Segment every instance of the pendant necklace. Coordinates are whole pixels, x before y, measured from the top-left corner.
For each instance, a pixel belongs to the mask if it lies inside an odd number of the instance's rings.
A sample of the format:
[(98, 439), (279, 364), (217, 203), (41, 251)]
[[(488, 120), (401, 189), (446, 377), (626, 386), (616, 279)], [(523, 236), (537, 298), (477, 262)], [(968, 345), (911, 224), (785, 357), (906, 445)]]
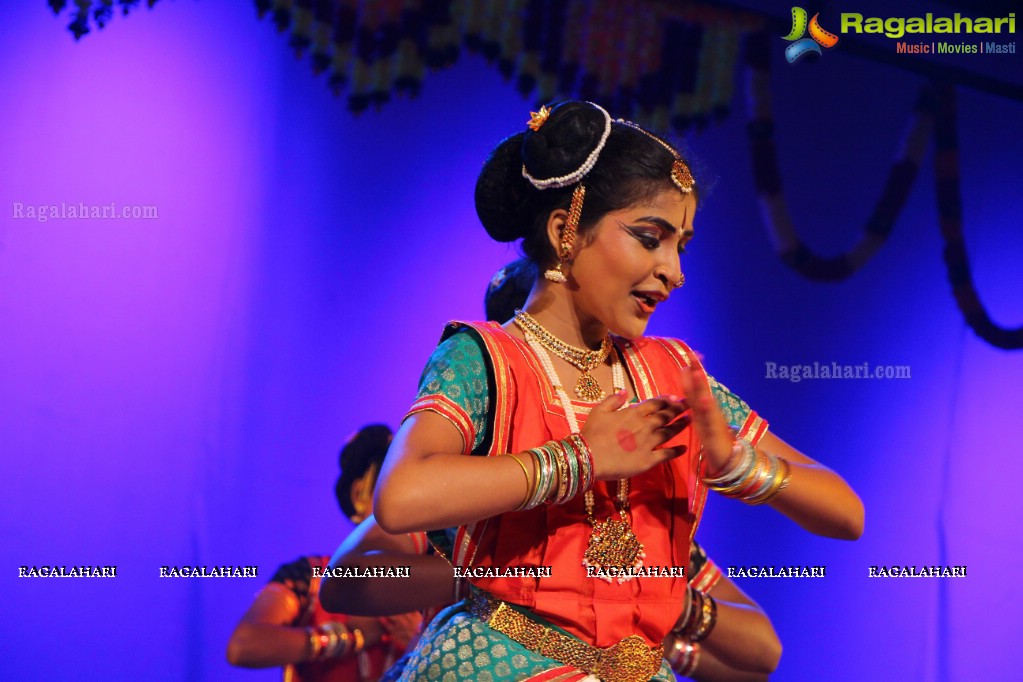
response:
[[(594, 515), (594, 494), (591, 489), (584, 494), (584, 503), (588, 521), (592, 528), (590, 537), (582, 559), (582, 565), (592, 569), (596, 576), (610, 583), (616, 581), (621, 584), (634, 578), (632, 573), (642, 567), (645, 554), (643, 546), (632, 530), (628, 515), (629, 480), (624, 478), (617, 481), (616, 511), (603, 521), (598, 521)], [(524, 311), (516, 313), (516, 322), (524, 334), (527, 343), (538, 357), (561, 402), (571, 433), (579, 433), (579, 426), (574, 407), (553, 366), (548, 350), (576, 365), (541, 340), (534, 332), (535, 327), (562, 346), (568, 346), (552, 335)], [(612, 380), (615, 392), (625, 389), (624, 369), (616, 351), (612, 366)], [(604, 394), (596, 380), (589, 376), (600, 395), (594, 401), (602, 399)], [(591, 353), (603, 352), (605, 345), (613, 347), (606, 336), (601, 351), (586, 351)], [(528, 318), (528, 322), (523, 325), (522, 318)], [(605, 360), (610, 351), (604, 353)], [(579, 384), (575, 390), (579, 395)]]
[(605, 335), (598, 350), (590, 350), (576, 347), (566, 343), (552, 334), (530, 315), (524, 311), (518, 309), (515, 318), (516, 323), (525, 334), (532, 335), (541, 346), (570, 364), (581, 372), (575, 387), (575, 396), (590, 402), (600, 402), (606, 395), (590, 372), (605, 361), (611, 352), (612, 346), (609, 333)]

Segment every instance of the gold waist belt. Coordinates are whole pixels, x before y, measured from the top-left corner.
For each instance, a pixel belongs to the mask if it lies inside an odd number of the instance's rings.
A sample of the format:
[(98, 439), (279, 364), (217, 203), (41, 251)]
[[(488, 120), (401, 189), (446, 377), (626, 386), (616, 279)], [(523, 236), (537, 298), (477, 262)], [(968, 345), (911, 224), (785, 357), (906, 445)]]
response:
[(572, 666), (597, 677), (604, 682), (648, 682), (660, 669), (663, 652), (662, 646), (651, 647), (639, 636), (631, 635), (611, 647), (598, 648), (539, 623), (485, 592), (474, 590), (470, 603), (470, 611), (492, 628), (531, 650), (563, 664)]

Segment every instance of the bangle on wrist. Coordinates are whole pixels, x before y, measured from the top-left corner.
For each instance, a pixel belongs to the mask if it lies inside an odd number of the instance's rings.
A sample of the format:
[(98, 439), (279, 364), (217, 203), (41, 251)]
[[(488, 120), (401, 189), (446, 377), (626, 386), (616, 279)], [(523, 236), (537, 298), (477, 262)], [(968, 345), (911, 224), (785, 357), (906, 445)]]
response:
[(693, 604), (692, 592), (693, 588), (690, 584), (687, 588), (684, 599), (682, 612), (671, 630), (672, 634), (683, 636), (685, 626), (690, 616)]
[(700, 649), (699, 644), (687, 640), (683, 638), (676, 638), (670, 651), (667, 653), (666, 658), (673, 671), (683, 676), (690, 676), (695, 672), (699, 661)]
[[(518, 511), (525, 508), (530, 499), (532, 487), (532, 482), (530, 474), (525, 465), (517, 455), (506, 452), (506, 456), (515, 461), (521, 468), (525, 476), (526, 482), (525, 495), (522, 501), (513, 511)], [(531, 459), (531, 465), (532, 463), (532, 456)]]
[[(574, 433), (564, 439), (557, 441), (550, 441), (527, 451), (533, 463), (534, 476), (531, 484), (527, 484), (527, 495), (516, 511), (532, 509), (542, 504), (563, 504), (590, 489), (594, 480), (593, 469), (593, 457), (588, 445), (580, 434)], [(515, 457), (526, 472), (526, 468), (519, 459)], [(526, 473), (528, 483), (530, 476)]]
[(707, 638), (716, 624), (717, 616), (717, 612), (716, 601), (709, 595), (703, 594), (704, 599), (701, 605), (701, 611), (698, 623), (690, 638), (693, 643), (699, 642)]
[(306, 660), (314, 660), (319, 657), (322, 647), (319, 634), (316, 628), (310, 627), (305, 627), (305, 633), (307, 637)]

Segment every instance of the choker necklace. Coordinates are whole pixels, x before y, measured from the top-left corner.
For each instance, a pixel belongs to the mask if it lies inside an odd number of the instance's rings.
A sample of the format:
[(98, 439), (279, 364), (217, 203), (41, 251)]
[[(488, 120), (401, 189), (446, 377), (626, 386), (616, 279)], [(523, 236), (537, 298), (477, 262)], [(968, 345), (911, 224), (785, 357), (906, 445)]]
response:
[[(642, 567), (645, 554), (643, 546), (632, 530), (627, 513), (629, 486), (629, 479), (620, 479), (617, 483), (616, 505), (617, 517), (613, 514), (604, 521), (597, 521), (594, 515), (594, 493), (589, 489), (583, 496), (588, 521), (592, 527), (590, 538), (583, 556), (582, 565), (593, 570), (594, 575), (610, 583), (616, 580), (620, 584), (626, 582), (634, 577), (632, 573)], [(575, 434), (580, 431), (574, 408), (565, 389), (561, 384), (549, 355), (538, 338), (524, 328), (525, 340), (539, 359), (561, 402), (571, 433)], [(614, 392), (625, 390), (624, 370), (616, 352), (611, 369)], [(516, 322), (524, 314), (520, 311), (516, 317)]]
[(524, 310), (516, 310), (515, 322), (525, 334), (530, 335), (544, 348), (582, 372), (575, 386), (575, 394), (581, 399), (592, 402), (602, 401), (606, 395), (592, 375), (591, 371), (606, 360), (610, 353), (612, 346), (609, 334), (606, 334), (598, 350), (588, 350), (569, 345), (552, 334)]

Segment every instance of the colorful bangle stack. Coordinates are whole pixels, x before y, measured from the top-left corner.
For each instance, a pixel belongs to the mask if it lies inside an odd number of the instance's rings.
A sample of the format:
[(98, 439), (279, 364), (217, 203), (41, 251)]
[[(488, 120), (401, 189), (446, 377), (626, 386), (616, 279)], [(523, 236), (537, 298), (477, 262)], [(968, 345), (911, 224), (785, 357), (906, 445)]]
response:
[(686, 639), (693, 643), (703, 641), (711, 632), (716, 624), (717, 616), (716, 602), (709, 594), (688, 586), (685, 607), (675, 627), (671, 632), (677, 637)]
[(720, 474), (712, 478), (704, 478), (704, 482), (712, 489), (724, 495), (738, 498), (751, 505), (763, 504), (771, 499), (787, 486), (791, 478), (791, 467), (787, 460), (765, 452), (755, 450), (751, 444), (741, 439), (736, 439), (731, 456)]
[(306, 632), (309, 639), (308, 655), (307, 660), (315, 660), (344, 657), (350, 654), (357, 654), (364, 648), (365, 642), (363, 633), (357, 628), (350, 629), (342, 623), (336, 621), (332, 621), (315, 627), (307, 627)]
[(698, 665), (700, 654), (700, 648), (699, 644), (688, 641), (682, 638), (676, 638), (670, 651), (667, 653), (666, 658), (673, 671), (684, 677), (692, 675), (696, 670)]
[[(589, 490), (593, 483), (593, 458), (589, 448), (582, 436), (576, 432), (559, 441), (550, 441), (540, 446), (526, 451), (532, 461), (534, 475), (531, 482), (527, 472), (527, 495), (518, 510), (532, 509), (544, 503), (562, 504)], [(519, 458), (512, 456), (517, 461), (526, 469)]]

